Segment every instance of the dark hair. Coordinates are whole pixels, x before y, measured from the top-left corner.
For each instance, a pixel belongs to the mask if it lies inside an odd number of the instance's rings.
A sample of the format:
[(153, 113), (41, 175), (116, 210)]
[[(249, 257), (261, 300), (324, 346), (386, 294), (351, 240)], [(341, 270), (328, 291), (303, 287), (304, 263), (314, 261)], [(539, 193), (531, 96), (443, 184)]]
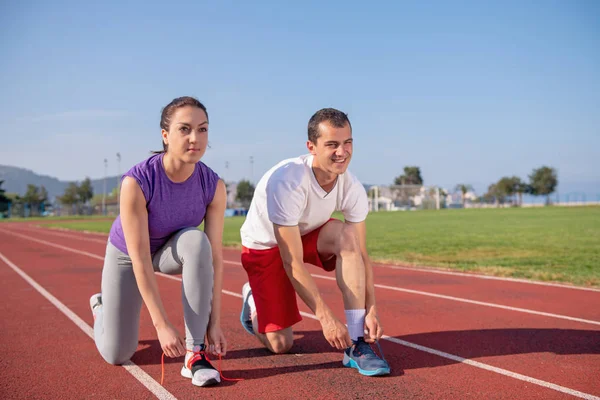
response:
[[(161, 129), (168, 131), (170, 126), (172, 117), (176, 110), (177, 109), (182, 107), (189, 106), (196, 107), (203, 110), (206, 114), (208, 119), (208, 115), (206, 107), (198, 100), (194, 97), (184, 96), (185, 97), (174, 98), (169, 104), (163, 108), (161, 115), (160, 125)], [(153, 153), (157, 154), (166, 152), (168, 150), (168, 146), (163, 142), (163, 151), (153, 151)]]
[(343, 128), (346, 124), (351, 125), (347, 115), (341, 111), (333, 108), (325, 108), (316, 112), (310, 119), (308, 125), (308, 140), (314, 144), (321, 135), (319, 131), (319, 123), (326, 122), (337, 128)]

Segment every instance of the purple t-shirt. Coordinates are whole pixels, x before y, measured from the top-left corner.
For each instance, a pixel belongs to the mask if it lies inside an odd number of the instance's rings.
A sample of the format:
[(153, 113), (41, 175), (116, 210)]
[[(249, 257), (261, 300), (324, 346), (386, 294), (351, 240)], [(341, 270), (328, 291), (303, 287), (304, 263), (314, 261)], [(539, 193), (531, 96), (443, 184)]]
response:
[[(148, 214), (148, 221), (150, 244), (150, 250), (152, 254), (165, 244), (172, 234), (184, 228), (199, 226), (204, 219), (207, 207), (214, 197), (219, 178), (217, 174), (203, 163), (198, 162), (193, 173), (186, 181), (179, 183), (172, 182), (167, 176), (162, 163), (163, 153), (154, 155), (132, 167), (123, 177), (128, 176), (134, 178), (140, 186), (145, 197)], [(113, 223), (109, 235), (110, 242), (121, 251), (128, 254), (120, 217), (119, 215)]]

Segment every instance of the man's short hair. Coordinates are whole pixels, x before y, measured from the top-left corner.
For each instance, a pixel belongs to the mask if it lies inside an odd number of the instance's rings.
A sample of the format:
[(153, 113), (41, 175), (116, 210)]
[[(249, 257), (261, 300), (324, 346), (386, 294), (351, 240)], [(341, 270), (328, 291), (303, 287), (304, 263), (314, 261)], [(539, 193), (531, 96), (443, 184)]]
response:
[(333, 108), (325, 108), (316, 112), (310, 119), (308, 125), (308, 140), (316, 144), (317, 139), (321, 136), (319, 129), (319, 124), (323, 122), (327, 122), (334, 127), (339, 128), (343, 128), (347, 124), (351, 127), (347, 114)]

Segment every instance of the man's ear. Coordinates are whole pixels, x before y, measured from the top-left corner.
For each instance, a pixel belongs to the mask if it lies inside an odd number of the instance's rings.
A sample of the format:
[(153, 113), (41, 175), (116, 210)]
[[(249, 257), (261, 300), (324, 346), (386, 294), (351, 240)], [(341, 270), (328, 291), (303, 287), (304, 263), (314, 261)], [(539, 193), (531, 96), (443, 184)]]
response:
[(306, 144), (309, 151), (311, 155), (316, 155), (316, 144), (309, 140), (308, 140)]

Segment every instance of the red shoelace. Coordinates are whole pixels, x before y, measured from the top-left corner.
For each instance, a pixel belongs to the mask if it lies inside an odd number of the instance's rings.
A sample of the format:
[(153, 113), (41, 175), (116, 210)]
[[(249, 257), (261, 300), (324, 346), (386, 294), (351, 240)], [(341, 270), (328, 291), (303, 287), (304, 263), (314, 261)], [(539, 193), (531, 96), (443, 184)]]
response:
[[(185, 351), (195, 354), (187, 361), (186, 367), (191, 370), (191, 366), (195, 361), (203, 356), (209, 362), (211, 361), (208, 356), (206, 352), (203, 350), (196, 352), (189, 350)], [(229, 381), (238, 381), (245, 380), (242, 378), (227, 378), (222, 374), (221, 365), (222, 356), (219, 353), (218, 367), (218, 371), (222, 380)], [(164, 379), (164, 360), (165, 354), (163, 351), (161, 358), (161, 385), (163, 385)]]

